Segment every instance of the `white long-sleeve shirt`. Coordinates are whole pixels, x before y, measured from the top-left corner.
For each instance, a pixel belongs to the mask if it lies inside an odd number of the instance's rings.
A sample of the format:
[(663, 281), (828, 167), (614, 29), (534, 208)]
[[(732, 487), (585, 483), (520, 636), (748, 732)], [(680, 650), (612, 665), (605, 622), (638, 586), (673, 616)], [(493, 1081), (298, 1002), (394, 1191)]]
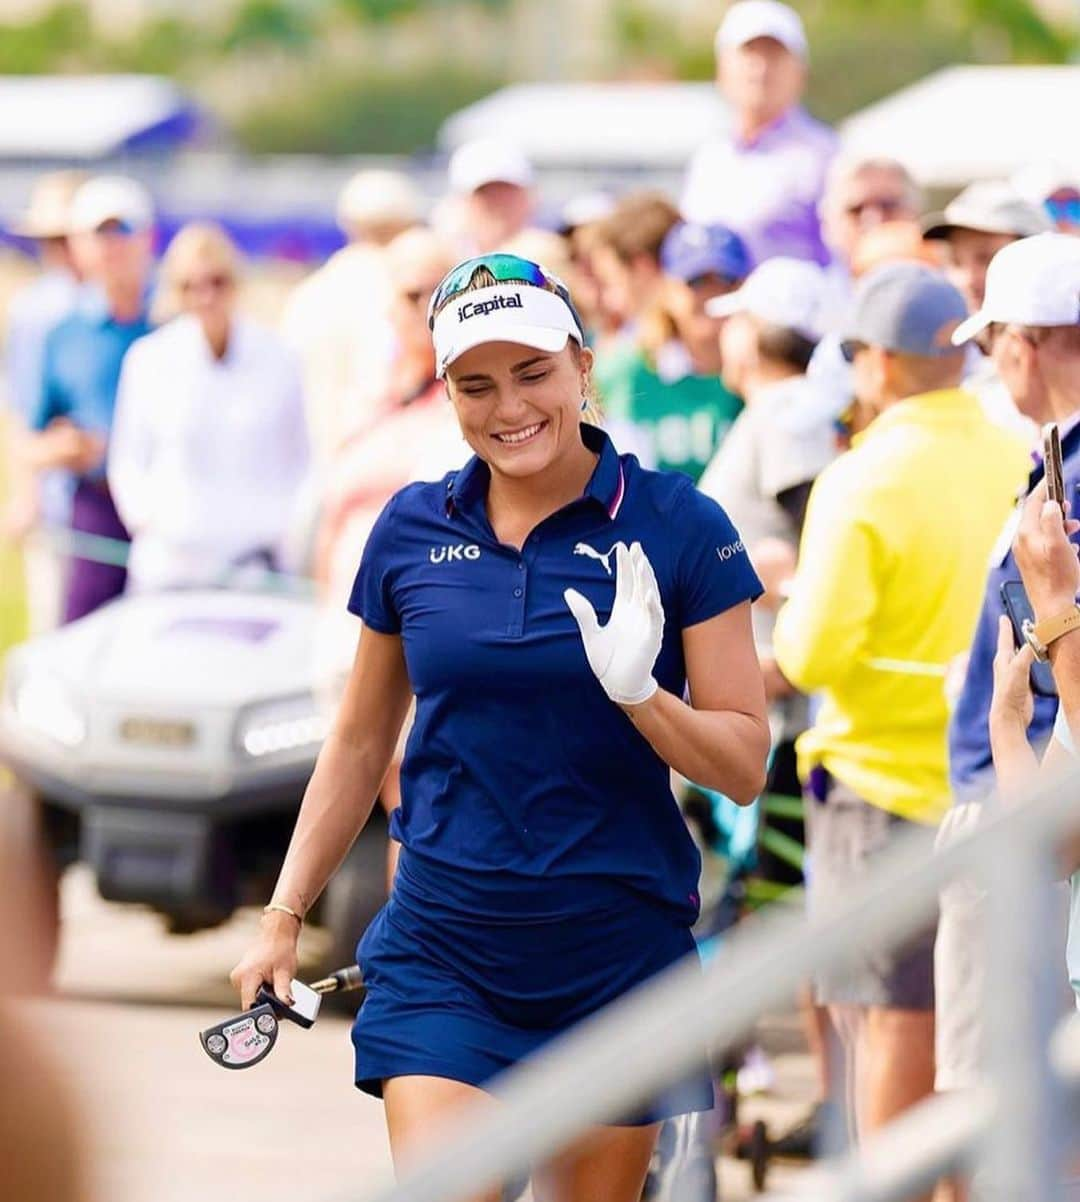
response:
[(226, 356), (216, 360), (195, 317), (181, 316), (134, 344), (124, 359), (108, 461), (108, 480), (118, 511), (133, 538), (129, 569), (129, 588), (137, 590), (194, 586), (215, 582), (232, 565), (261, 551), (279, 548), (310, 461), (298, 362), (275, 333), (244, 318), (233, 319)]

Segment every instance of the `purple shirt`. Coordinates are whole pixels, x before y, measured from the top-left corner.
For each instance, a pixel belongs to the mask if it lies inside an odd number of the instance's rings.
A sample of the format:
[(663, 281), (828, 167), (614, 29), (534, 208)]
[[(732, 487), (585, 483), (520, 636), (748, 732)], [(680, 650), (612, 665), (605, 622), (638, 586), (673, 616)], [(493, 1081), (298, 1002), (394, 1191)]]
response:
[(711, 139), (698, 148), (688, 167), (681, 202), (682, 214), (688, 221), (723, 224), (737, 231), (746, 241), (755, 264), (776, 256), (789, 256), (826, 265), (831, 257), (821, 238), (817, 207), (823, 189), (826, 170), (838, 144), (834, 131), (796, 106), (747, 143), (731, 132)]

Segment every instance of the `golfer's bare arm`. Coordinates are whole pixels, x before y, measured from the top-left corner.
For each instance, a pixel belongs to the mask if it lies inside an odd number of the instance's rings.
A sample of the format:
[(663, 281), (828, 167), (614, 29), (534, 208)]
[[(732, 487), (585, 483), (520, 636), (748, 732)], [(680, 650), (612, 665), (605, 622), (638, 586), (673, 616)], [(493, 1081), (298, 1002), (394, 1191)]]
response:
[(332, 730), (319, 754), (302, 803), (273, 898), (304, 914), (310, 909), (369, 818), (396, 745), (412, 697), (400, 638), (364, 628)]

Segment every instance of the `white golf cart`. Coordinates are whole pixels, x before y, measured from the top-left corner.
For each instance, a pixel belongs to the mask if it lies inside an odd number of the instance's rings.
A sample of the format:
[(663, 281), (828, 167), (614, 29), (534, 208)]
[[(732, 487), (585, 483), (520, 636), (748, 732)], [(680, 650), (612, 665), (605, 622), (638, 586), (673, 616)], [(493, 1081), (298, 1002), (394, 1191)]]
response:
[[(319, 668), (323, 618), (314, 600), (277, 593), (210, 589), (122, 597), (82, 620), (19, 645), (8, 657), (0, 709), (0, 757), (41, 803), (44, 825), (59, 870), (79, 859), (92, 867), (102, 898), (150, 906), (163, 915), (171, 932), (184, 933), (219, 924), (241, 904), (264, 903), (271, 893), (328, 718), (333, 689)], [(331, 928), (333, 967), (352, 962), (356, 940), (385, 898), (386, 826), (378, 809), (320, 900), (312, 919)]]

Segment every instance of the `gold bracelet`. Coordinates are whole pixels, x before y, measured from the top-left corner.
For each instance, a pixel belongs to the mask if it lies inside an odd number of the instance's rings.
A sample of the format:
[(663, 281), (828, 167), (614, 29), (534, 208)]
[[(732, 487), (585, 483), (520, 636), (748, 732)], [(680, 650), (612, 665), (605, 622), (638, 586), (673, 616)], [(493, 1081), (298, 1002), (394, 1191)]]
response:
[(263, 914), (275, 911), (283, 912), (295, 918), (300, 925), (303, 925), (303, 916), (289, 906), (279, 902), (272, 902), (263, 907)]

